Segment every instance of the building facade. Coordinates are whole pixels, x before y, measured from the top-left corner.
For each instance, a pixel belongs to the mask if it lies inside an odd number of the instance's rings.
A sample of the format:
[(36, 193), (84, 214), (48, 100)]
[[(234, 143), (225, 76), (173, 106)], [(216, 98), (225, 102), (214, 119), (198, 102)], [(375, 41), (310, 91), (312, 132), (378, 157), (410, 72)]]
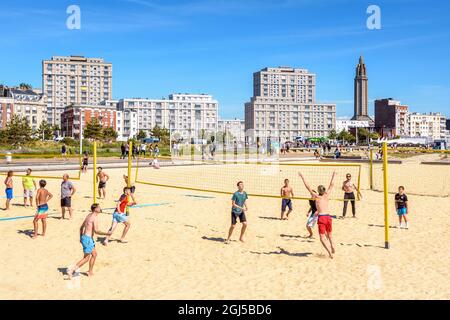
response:
[(427, 137), (435, 140), (446, 139), (446, 119), (444, 115), (440, 113), (431, 113), (427, 114), (415, 113), (409, 113), (409, 132), (411, 137)]
[(81, 56), (55, 56), (48, 60), (42, 61), (42, 89), (48, 98), (48, 113), (47, 118), (49, 123), (60, 125), (61, 121), (61, 113), (64, 112), (65, 107), (72, 104), (85, 105), (97, 105), (103, 100), (110, 100), (112, 97), (112, 64), (107, 62), (100, 58), (88, 58)]
[(395, 100), (391, 98), (375, 100), (375, 130), (379, 133), (381, 137), (392, 138), (399, 136), (405, 137), (410, 135), (409, 126), (409, 109), (407, 105), (402, 105), (400, 101)]
[(335, 129), (336, 121), (336, 104), (324, 104), (315, 102), (316, 90), (316, 75), (305, 69), (298, 69), (287, 67), (266, 68), (253, 74), (254, 83), (253, 96), (250, 102), (245, 104), (245, 129), (249, 142), (254, 142), (259, 138), (269, 138), (283, 142), (287, 140), (294, 140), (297, 136), (310, 137), (319, 137), (328, 135), (329, 131)]
[(211, 95), (201, 94), (172, 94), (166, 99), (157, 100), (149, 99), (123, 99), (119, 100), (117, 109), (118, 111), (118, 132), (120, 132), (121, 139), (124, 140), (134, 137), (140, 130), (144, 130), (149, 137), (152, 129), (156, 126), (163, 128), (169, 129), (172, 135), (185, 139), (193, 137), (199, 137), (201, 131), (212, 133), (217, 132), (218, 110), (218, 101), (214, 99)]
[(30, 89), (10, 88), (2, 87), (0, 91), (3, 97), (0, 97), (0, 117), (1, 121), (0, 125), (3, 129), (14, 115), (27, 119), (27, 121), (32, 130), (37, 130), (42, 122), (47, 119), (47, 97), (43, 94)]
[(7, 124), (10, 120), (12, 116), (14, 113), (14, 101), (12, 98), (8, 97), (0, 96), (0, 129), (1, 129), (5, 128)]
[(362, 56), (360, 56), (358, 64), (356, 68), (356, 73), (354, 81), (354, 115), (352, 120), (357, 120), (368, 121), (373, 125), (373, 120), (369, 117), (368, 104), (368, 84), (367, 69)]
[(245, 142), (245, 121), (243, 120), (237, 119), (235, 118), (234, 120), (230, 120), (222, 119), (218, 120), (218, 124), (217, 131), (220, 132), (224, 133), (226, 132), (230, 134), (233, 139), (237, 142), (241, 142), (239, 143)]
[(62, 136), (76, 139), (80, 139), (80, 131), (84, 130), (87, 124), (91, 122), (93, 118), (97, 118), (103, 128), (112, 127), (117, 133), (117, 115), (116, 106), (112, 107), (97, 105), (81, 105), (73, 104), (66, 107), (64, 111), (61, 115), (61, 126)]

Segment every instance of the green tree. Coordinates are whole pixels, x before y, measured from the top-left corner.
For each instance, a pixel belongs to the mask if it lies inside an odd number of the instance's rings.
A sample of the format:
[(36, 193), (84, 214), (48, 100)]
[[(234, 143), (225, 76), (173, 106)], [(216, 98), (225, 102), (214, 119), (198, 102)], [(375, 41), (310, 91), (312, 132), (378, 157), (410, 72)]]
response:
[(56, 124), (52, 126), (52, 129), (54, 136), (59, 136), (59, 134), (61, 130), (59, 126), (59, 125)]
[(351, 143), (356, 141), (356, 138), (349, 132), (344, 129), (337, 135), (338, 140), (342, 140)]
[(368, 129), (364, 128), (358, 128), (358, 139), (360, 142), (363, 141), (367, 141), (370, 136), (370, 131)]
[(152, 130), (151, 133), (153, 137), (156, 137), (160, 139), (160, 143), (163, 145), (168, 145), (169, 143), (170, 133), (168, 129), (164, 128), (160, 128), (160, 127), (156, 125)]
[(380, 137), (379, 133), (375, 132), (371, 132), (369, 138), (370, 136), (370, 139), (374, 140), (378, 140)]
[(53, 137), (54, 131), (52, 127), (48, 122), (44, 120), (41, 123), (36, 131), (36, 133), (39, 139), (46, 140), (51, 140)]
[(83, 137), (87, 139), (101, 140), (103, 137), (103, 129), (98, 119), (97, 118), (93, 118), (90, 122), (86, 124), (86, 126), (83, 131)]
[(107, 127), (102, 129), (102, 135), (104, 139), (105, 140), (110, 141), (114, 141), (117, 139), (118, 135), (116, 131), (111, 127)]
[(32, 88), (33, 87), (29, 84), (25, 83), (20, 83), (19, 85), (19, 89), (24, 90), (31, 90)]
[(337, 131), (336, 133), (336, 129), (335, 131), (334, 129), (330, 131), (328, 135), (328, 139), (332, 140), (336, 140), (338, 136)]
[(140, 129), (137, 135), (137, 139), (139, 140), (142, 140), (146, 138), (147, 138), (147, 134), (146, 131), (145, 131), (141, 129), (141, 131)]
[(13, 146), (13, 147), (17, 147), (23, 145), (31, 140), (32, 136), (32, 130), (26, 118), (18, 116), (19, 115), (14, 115), (11, 119), (7, 124), (5, 129), (2, 130), (1, 137), (2, 141)]

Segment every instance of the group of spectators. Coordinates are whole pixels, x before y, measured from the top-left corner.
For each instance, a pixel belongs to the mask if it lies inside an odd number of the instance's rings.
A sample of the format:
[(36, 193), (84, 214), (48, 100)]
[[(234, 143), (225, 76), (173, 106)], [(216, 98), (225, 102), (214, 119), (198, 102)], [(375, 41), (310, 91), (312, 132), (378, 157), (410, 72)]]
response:
[[(147, 150), (151, 156), (155, 157), (155, 158), (159, 156), (160, 152), (158, 145), (158, 144), (152, 145), (154, 144), (150, 144), (148, 145), (145, 143), (141, 143), (138, 148), (137, 144), (133, 144), (131, 152), (132, 157), (135, 158), (138, 154), (141, 155), (146, 156), (147, 152)], [(121, 144), (121, 159), (124, 159), (128, 157), (130, 153), (130, 146), (129, 142), (126, 142)]]

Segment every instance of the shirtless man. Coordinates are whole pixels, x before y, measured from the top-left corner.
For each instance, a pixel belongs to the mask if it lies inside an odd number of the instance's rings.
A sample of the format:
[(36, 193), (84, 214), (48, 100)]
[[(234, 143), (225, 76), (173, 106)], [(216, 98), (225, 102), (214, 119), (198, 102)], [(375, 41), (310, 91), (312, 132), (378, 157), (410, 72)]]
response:
[(103, 199), (107, 198), (106, 197), (106, 183), (109, 179), (109, 175), (104, 172), (102, 167), (99, 167), (98, 170), (97, 177), (97, 181), (99, 181), (98, 188), (99, 199), (101, 199), (103, 193)]
[(102, 232), (98, 230), (98, 214), (102, 212), (99, 204), (93, 204), (91, 207), (91, 212), (85, 219), (83, 223), (80, 228), (80, 241), (82, 245), (84, 257), (76, 264), (74, 268), (67, 271), (68, 278), (71, 279), (75, 270), (77, 270), (89, 261), (89, 267), (88, 276), (93, 276), (93, 269), (97, 255), (95, 247), (95, 243), (93, 238), (95, 234), (109, 236), (111, 235), (111, 232)]
[(10, 203), (13, 198), (13, 171), (9, 170), (11, 171), (8, 171), (7, 176), (4, 181), (5, 187), (6, 187), (5, 191), (6, 195), (6, 205), (5, 210), (9, 210), (10, 208)]
[[(284, 182), (284, 186), (281, 188), (280, 193), (282, 198), (281, 215), (281, 220), (288, 220), (289, 216), (293, 209), (292, 205), (292, 201), (291, 198), (294, 197), (293, 189), (289, 184), (289, 180), (285, 178)], [(284, 218), (284, 214), (286, 210), (286, 207), (290, 208), (289, 209), (287, 213), (286, 218)]]
[(125, 182), (125, 187), (128, 187), (129, 186), (131, 193), (132, 198), (133, 198), (133, 202), (136, 202), (133, 197), (136, 189), (136, 188), (133, 182), (130, 181), (130, 185), (128, 185), (128, 177), (127, 175), (123, 175), (123, 178)]
[(40, 220), (42, 221), (43, 229), (42, 236), (45, 236), (46, 230), (46, 225), (47, 227), (46, 221), (48, 214), (48, 201), (54, 196), (45, 188), (46, 184), (46, 180), (40, 180), (39, 183), (40, 187), (36, 194), (36, 200), (37, 212), (33, 221), (34, 228), (34, 232), (33, 239), (37, 238), (38, 234), (38, 221)]
[[(302, 174), (300, 172), (299, 174), (305, 186), (316, 203), (318, 218), (318, 225), (320, 240), (330, 257), (332, 260), (335, 250), (332, 239), (332, 219), (329, 213), (329, 196), (331, 191), (334, 186), (334, 179), (336, 175), (334, 171), (329, 186), (327, 190), (323, 185), (318, 186), (318, 194), (316, 194), (305, 180)], [(329, 242), (329, 247), (327, 242)]]
[(362, 198), (362, 195), (356, 186), (351, 180), (351, 174), (347, 172), (346, 179), (342, 185), (342, 189), (344, 192), (344, 203), (342, 217), (344, 219), (347, 211), (348, 202), (351, 201), (352, 210), (353, 218), (356, 218), (356, 204), (355, 191), (357, 192), (360, 198)]

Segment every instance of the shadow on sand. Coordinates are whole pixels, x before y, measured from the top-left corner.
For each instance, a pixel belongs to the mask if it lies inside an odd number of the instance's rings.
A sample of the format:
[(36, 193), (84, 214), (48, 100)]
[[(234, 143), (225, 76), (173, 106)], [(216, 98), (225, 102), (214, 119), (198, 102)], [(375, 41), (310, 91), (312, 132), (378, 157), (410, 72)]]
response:
[(29, 230), (18, 230), (17, 233), (19, 234), (23, 234), (31, 238), (31, 236), (32, 238), (34, 234), (34, 230), (27, 229)]
[(293, 253), (292, 253), (280, 247), (276, 247), (280, 250), (279, 251), (265, 252), (259, 252), (251, 251), (249, 252), (253, 254), (276, 255), (280, 255), (282, 254), (290, 256), (299, 257), (307, 257), (313, 253), (309, 252)]
[(212, 241), (225, 243), (226, 239), (225, 238), (217, 237), (211, 237), (203, 236), (202, 239)]
[(268, 220), (275, 220), (282, 221), (280, 218), (272, 217), (259, 216), (258, 218)]
[[(375, 227), (380, 227), (384, 228), (386, 226), (382, 225), (368, 224), (368, 226)], [(389, 228), (394, 229), (398, 229), (398, 227), (396, 226), (389, 226)]]

